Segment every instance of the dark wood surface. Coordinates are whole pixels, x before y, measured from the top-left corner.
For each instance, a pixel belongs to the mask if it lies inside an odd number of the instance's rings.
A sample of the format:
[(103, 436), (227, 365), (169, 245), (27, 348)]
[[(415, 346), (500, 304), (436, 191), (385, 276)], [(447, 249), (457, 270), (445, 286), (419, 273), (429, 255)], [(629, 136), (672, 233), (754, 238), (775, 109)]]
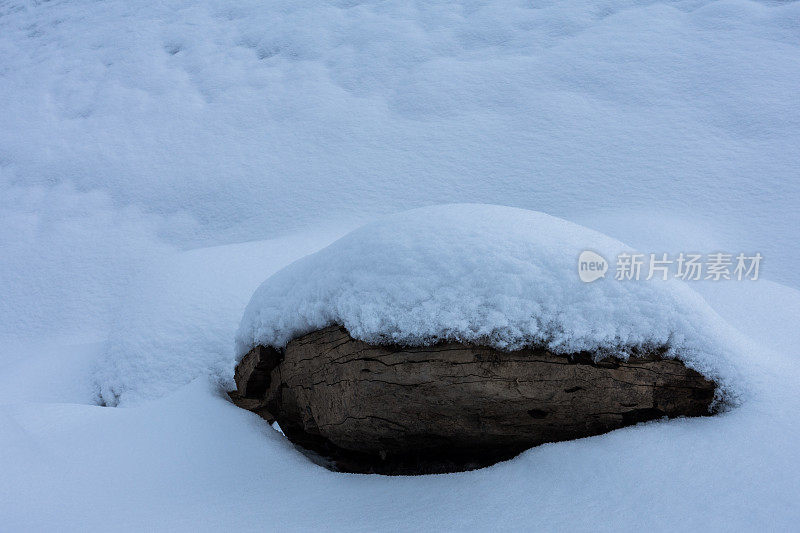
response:
[(330, 467), (345, 471), (405, 474), (467, 470), (507, 459), (534, 445), (595, 435), (635, 423), (665, 417), (708, 415), (716, 385), (675, 359), (663, 359), (656, 353), (640, 354), (625, 361), (617, 359), (594, 362), (591, 353), (562, 355), (535, 348), (507, 353), (483, 346), (447, 343), (424, 347), (376, 346), (352, 338), (343, 327), (331, 326), (291, 341), (283, 351), (258, 346), (245, 356), (236, 369), (237, 392), (231, 395), (235, 402), (271, 421), (275, 419), (292, 442), (330, 459)]

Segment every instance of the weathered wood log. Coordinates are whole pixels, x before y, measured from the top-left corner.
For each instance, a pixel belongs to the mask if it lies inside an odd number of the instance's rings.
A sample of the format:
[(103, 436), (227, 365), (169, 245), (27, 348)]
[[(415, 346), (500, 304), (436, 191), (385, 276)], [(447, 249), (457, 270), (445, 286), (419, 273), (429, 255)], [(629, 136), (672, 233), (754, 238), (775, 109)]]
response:
[(375, 346), (352, 338), (343, 327), (331, 326), (291, 341), (283, 351), (258, 346), (246, 355), (236, 369), (237, 392), (232, 394), (235, 402), (271, 421), (276, 419), (287, 437), (296, 444), (330, 459), (335, 470), (400, 474), (456, 471), (476, 468), (507, 459), (535, 445), (595, 435), (643, 421), (667, 417), (709, 415), (716, 385), (678, 360), (661, 358), (658, 353), (639, 354), (624, 361), (616, 359), (594, 362), (590, 353), (559, 355), (535, 348), (509, 352), (457, 343), (443, 343), (427, 347)]

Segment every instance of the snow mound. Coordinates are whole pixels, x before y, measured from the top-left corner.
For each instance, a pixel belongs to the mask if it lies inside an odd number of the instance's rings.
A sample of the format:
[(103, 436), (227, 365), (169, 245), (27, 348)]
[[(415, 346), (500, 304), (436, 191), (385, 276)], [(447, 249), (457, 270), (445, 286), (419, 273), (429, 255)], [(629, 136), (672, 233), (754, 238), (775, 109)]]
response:
[[(444, 340), (479, 343), (510, 351), (526, 346), (544, 346), (559, 354), (591, 350), (601, 357), (611, 355), (626, 357), (635, 349), (666, 348), (668, 356), (677, 357), (707, 375), (719, 379), (729, 374), (724, 337), (724, 323), (694, 291), (677, 281), (614, 280), (614, 265), (618, 253), (632, 250), (603, 234), (546, 214), (515, 208), (476, 204), (457, 204), (422, 208), (401, 213), (360, 228), (314, 254), (298, 260), (271, 276), (257, 289), (245, 311), (235, 340), (239, 358), (256, 344), (280, 347), (299, 335), (336, 323), (341, 324), (355, 337), (368, 342), (425, 345)], [(577, 270), (579, 254), (586, 249), (602, 254), (609, 262), (611, 271), (591, 284), (580, 281)]]
[(342, 234), (344, 230), (331, 225), (324, 231), (320, 230), (277, 239), (198, 249), (173, 254), (147, 265), (132, 282), (111, 321), (112, 326), (94, 371), (94, 389), (102, 404), (131, 406), (141, 402), (162, 397), (202, 376), (209, 376), (229, 390), (235, 387), (233, 376), (234, 356), (231, 349), (231, 338), (235, 334), (244, 306), (265, 275), (275, 272), (301, 257), (318, 250)]

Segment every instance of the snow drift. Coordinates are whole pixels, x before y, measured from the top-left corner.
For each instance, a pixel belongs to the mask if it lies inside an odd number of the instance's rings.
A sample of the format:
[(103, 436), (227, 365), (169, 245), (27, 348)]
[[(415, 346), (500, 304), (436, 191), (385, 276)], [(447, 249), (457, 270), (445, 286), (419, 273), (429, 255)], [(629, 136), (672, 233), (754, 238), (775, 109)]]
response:
[(543, 345), (555, 353), (594, 352), (598, 358), (613, 355), (624, 358), (637, 349), (666, 348), (668, 357), (677, 357), (709, 377), (725, 382), (732, 372), (720, 332), (721, 321), (695, 292), (678, 281), (615, 280), (612, 272), (594, 283), (581, 283), (577, 273), (577, 258), (583, 250), (593, 250), (613, 262), (619, 252), (632, 251), (623, 244), (597, 232), (542, 213), (507, 207), (475, 204), (456, 204), (411, 210), (362, 227), (316, 253), (299, 260), (271, 276), (256, 291), (246, 309), (236, 337), (237, 353), (240, 357), (256, 344), (282, 347), (293, 338), (334, 323), (344, 325), (353, 337), (372, 343), (426, 345), (445, 340), (482, 344), (506, 350)]

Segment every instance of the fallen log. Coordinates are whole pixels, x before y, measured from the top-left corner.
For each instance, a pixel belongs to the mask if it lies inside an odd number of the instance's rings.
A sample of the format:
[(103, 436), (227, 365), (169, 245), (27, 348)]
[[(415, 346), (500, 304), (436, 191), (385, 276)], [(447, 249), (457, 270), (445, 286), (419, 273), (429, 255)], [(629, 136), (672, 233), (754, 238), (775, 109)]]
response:
[(666, 417), (709, 415), (717, 384), (675, 359), (662, 358), (663, 352), (637, 353), (626, 360), (607, 359), (596, 362), (590, 353), (556, 354), (537, 347), (507, 353), (492, 348), (451, 342), (419, 347), (372, 345), (352, 338), (342, 326), (331, 326), (291, 340), (283, 351), (261, 345), (249, 351), (236, 368), (237, 391), (231, 395), (237, 405), (255, 412), (271, 422), (276, 420), (287, 437), (295, 444), (327, 459), (332, 469), (351, 472), (395, 474), (416, 474), (470, 470), (508, 459), (535, 445), (596, 435), (636, 423)]

